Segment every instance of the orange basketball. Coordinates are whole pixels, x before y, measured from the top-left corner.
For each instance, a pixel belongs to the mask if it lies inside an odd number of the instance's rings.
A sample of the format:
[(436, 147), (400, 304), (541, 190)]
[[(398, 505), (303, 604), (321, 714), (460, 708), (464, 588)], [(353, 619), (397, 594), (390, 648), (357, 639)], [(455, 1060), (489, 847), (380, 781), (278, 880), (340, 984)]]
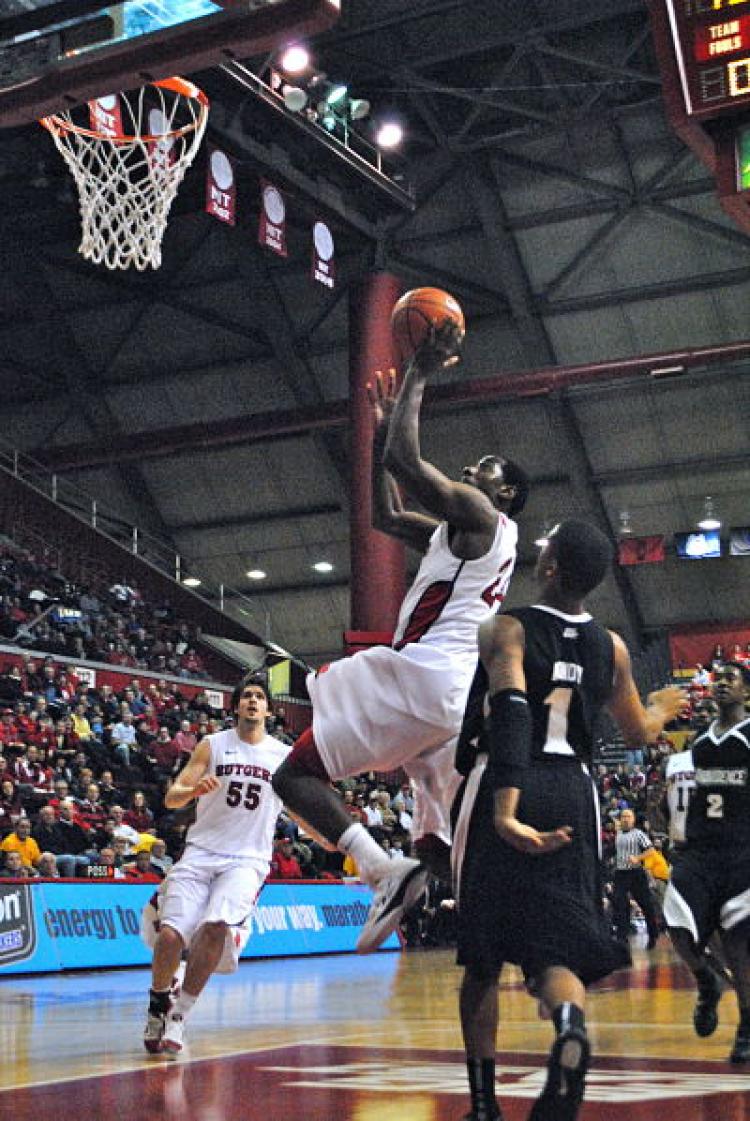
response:
[(393, 309), (391, 320), (392, 336), (401, 361), (407, 361), (425, 340), (433, 326), (438, 327), (448, 321), (456, 324), (462, 338), (465, 332), (465, 321), (461, 307), (454, 297), (441, 289), (430, 287), (424, 287), (408, 291), (398, 300)]

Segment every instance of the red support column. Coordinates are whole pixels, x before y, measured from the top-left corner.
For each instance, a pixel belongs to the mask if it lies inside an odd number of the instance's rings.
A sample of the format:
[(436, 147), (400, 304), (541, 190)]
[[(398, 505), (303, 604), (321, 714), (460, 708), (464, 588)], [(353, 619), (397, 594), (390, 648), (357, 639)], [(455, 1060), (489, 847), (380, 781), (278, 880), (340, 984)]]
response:
[(405, 587), (405, 567), (403, 543), (371, 528), (371, 466), (372, 462), (371, 415), (366, 386), (377, 370), (385, 371), (394, 364), (390, 328), (391, 311), (403, 288), (397, 276), (386, 272), (373, 272), (365, 277), (353, 290), (350, 302), (350, 391), (349, 395), (350, 443), (350, 496), (351, 626), (355, 631), (380, 632), (394, 630)]

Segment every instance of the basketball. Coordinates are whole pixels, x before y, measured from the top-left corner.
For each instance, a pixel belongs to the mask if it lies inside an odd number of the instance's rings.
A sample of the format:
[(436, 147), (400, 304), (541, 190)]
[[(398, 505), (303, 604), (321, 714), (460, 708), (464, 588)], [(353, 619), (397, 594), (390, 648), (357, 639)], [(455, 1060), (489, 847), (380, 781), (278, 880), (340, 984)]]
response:
[(448, 322), (455, 323), (462, 339), (465, 332), (465, 322), (462, 310), (456, 299), (446, 291), (431, 287), (423, 287), (406, 292), (394, 306), (391, 318), (392, 337), (401, 361), (408, 361), (427, 338), (432, 327), (439, 327)]

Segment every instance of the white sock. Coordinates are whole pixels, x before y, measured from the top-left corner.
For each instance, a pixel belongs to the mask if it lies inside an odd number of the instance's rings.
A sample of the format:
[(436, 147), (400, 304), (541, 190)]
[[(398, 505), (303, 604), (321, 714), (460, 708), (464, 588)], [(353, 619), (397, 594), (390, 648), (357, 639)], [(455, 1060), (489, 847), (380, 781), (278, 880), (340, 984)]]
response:
[(384, 874), (392, 870), (390, 861), (387, 855), (361, 823), (354, 823), (344, 831), (339, 840), (337, 846), (339, 850), (352, 857), (356, 864), (361, 878), (367, 884), (372, 887), (379, 881)]
[(196, 1002), (198, 998), (187, 993), (182, 989), (172, 1008), (170, 1013), (180, 1015), (186, 1019)]

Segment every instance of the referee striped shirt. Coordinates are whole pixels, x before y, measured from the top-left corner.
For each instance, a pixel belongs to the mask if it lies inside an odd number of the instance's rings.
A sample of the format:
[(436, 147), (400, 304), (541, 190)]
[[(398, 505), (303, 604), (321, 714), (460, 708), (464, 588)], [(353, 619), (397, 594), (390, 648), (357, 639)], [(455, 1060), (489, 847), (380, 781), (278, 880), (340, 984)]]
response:
[(637, 856), (653, 847), (653, 843), (642, 830), (635, 828), (627, 831), (619, 831), (616, 835), (616, 871), (630, 870), (634, 867), (630, 862), (631, 856)]

